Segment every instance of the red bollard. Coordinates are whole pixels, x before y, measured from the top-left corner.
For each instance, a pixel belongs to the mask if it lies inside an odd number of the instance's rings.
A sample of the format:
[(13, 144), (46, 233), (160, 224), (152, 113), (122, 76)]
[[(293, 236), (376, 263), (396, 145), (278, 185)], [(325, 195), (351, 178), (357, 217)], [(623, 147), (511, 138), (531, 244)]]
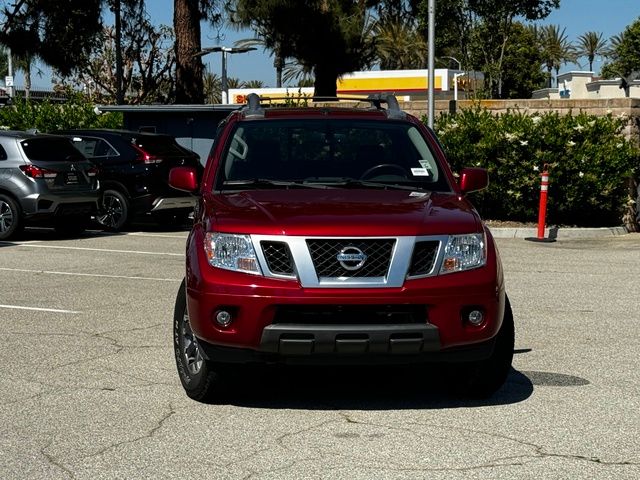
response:
[(541, 177), (540, 197), (538, 221), (537, 237), (528, 237), (524, 240), (543, 242), (555, 242), (555, 238), (545, 238), (546, 214), (549, 180), (548, 165), (545, 164)]

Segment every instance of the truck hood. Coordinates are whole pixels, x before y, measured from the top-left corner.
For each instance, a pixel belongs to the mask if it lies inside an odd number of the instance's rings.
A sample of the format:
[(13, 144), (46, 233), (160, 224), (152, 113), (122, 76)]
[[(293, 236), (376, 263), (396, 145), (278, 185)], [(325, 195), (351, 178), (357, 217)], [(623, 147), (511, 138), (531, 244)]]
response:
[(466, 199), (455, 194), (415, 192), (403, 190), (341, 189), (318, 190), (314, 189), (284, 190), (255, 190), (223, 194), (205, 194), (204, 205), (209, 223), (206, 227), (209, 231), (271, 235), (322, 236), (408, 236), (482, 232), (481, 221), (474, 209)]

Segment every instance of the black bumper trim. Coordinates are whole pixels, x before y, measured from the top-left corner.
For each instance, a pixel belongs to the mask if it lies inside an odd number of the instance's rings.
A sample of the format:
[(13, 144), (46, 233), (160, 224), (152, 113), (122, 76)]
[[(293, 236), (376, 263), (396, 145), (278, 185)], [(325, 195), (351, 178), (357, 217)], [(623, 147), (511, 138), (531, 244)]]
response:
[(438, 351), (440, 347), (439, 333), (437, 327), (428, 324), (418, 325), (413, 324), (399, 325), (363, 325), (273, 324), (266, 327), (263, 331), (259, 350), (263, 352), (290, 355), (342, 354), (346, 355), (371, 354), (419, 354), (424, 351)]
[(433, 325), (417, 326), (413, 325), (401, 326), (367, 325), (365, 331), (362, 325), (326, 326), (318, 326), (304, 325), (302, 330), (293, 325), (271, 325), (264, 330), (260, 350), (215, 345), (200, 339), (198, 340), (204, 357), (216, 363), (246, 364), (251, 363), (276, 363), (306, 365), (359, 365), (408, 364), (438, 362), (471, 362), (488, 358), (493, 352), (495, 339), (480, 343), (443, 350), (440, 346), (438, 329)]

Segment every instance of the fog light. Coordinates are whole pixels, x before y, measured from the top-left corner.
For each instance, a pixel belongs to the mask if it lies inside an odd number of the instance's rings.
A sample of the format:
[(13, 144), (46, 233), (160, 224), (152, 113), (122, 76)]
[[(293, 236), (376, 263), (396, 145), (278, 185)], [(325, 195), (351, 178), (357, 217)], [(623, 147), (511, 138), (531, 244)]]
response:
[(482, 312), (482, 311), (475, 309), (470, 311), (467, 318), (469, 322), (473, 325), (477, 326), (481, 324), (484, 320), (484, 316)]
[(231, 313), (225, 310), (218, 310), (215, 315), (215, 320), (217, 324), (223, 327), (226, 327), (230, 325), (233, 320)]

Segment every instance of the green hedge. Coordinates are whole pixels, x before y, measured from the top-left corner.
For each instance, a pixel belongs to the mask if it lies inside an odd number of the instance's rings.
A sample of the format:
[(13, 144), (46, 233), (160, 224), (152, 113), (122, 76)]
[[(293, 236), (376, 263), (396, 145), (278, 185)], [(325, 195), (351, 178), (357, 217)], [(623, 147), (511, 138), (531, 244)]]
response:
[(64, 103), (54, 103), (46, 99), (42, 101), (27, 100), (20, 97), (14, 98), (12, 104), (0, 108), (0, 129), (20, 130), (36, 129), (42, 132), (51, 132), (59, 129), (80, 128), (121, 128), (123, 123), (122, 114), (118, 113), (105, 113), (99, 115), (95, 113), (95, 105), (87, 100), (80, 93), (70, 93), (68, 100)]
[(547, 164), (550, 175), (549, 200), (546, 223), (585, 226), (605, 226), (620, 225), (629, 205), (628, 178), (636, 176), (640, 169), (640, 149), (624, 137), (623, 129), (629, 119), (610, 115), (600, 117), (581, 113), (577, 115), (560, 115), (554, 112), (536, 115), (531, 115), (518, 111), (495, 115), (479, 107), (461, 111), (454, 115), (444, 114), (435, 120), (435, 129), (448, 155), (452, 167), (456, 172), (466, 165), (488, 168), (490, 178), (490, 188), (473, 196), (474, 203), (485, 218), (520, 221), (537, 221), (540, 185), (540, 173)]

